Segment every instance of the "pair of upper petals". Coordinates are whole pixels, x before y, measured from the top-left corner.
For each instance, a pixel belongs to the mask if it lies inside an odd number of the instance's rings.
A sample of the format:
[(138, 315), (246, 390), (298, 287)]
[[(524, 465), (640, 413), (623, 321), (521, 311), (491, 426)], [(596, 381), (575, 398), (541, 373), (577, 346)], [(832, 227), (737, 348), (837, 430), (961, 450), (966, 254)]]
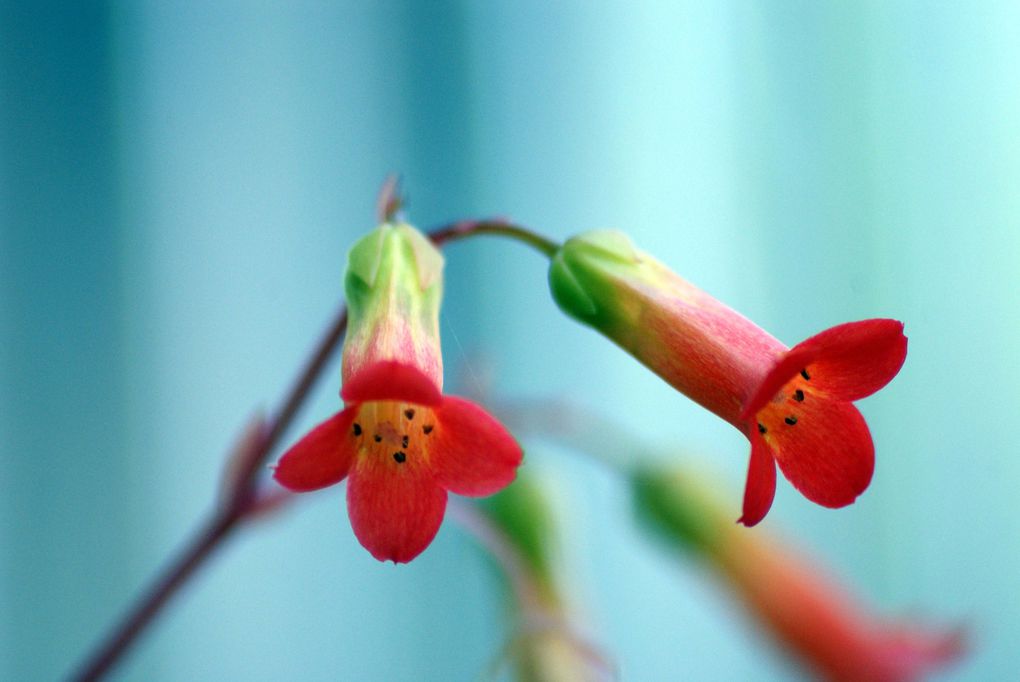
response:
[[(874, 448), (868, 428), (859, 412), (850, 402), (868, 396), (886, 385), (899, 371), (905, 359), (907, 342), (901, 321), (887, 319), (874, 319), (838, 325), (807, 339), (780, 356), (743, 409), (741, 418), (746, 424), (752, 448), (741, 522), (748, 526), (757, 524), (771, 507), (776, 485), (776, 462), (793, 485), (810, 500), (827, 507), (840, 507), (851, 503), (870, 483), (874, 467)], [(786, 422), (760, 433), (761, 414), (783, 409), (783, 403), (795, 392), (789, 388), (794, 383), (803, 386), (799, 401), (789, 404), (800, 415), (793, 424)]]

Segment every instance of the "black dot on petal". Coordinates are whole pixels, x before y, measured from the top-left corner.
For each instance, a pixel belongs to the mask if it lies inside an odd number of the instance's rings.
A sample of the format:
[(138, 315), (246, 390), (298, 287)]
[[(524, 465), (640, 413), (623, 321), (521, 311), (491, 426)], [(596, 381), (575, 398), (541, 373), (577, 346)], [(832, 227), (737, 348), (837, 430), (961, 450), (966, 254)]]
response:
[(804, 401), (805, 397), (803, 390), (797, 389), (794, 394), (793, 397), (796, 401), (800, 402)]
[(360, 436), (362, 433), (362, 428), (359, 423), (354, 423), (353, 426), (353, 432), (355, 436)]
[(423, 430), (424, 434), (428, 435), (429, 434), (433, 431), (433, 425), (424, 425)]
[(759, 433), (763, 434), (767, 433), (767, 429), (763, 424), (759, 423), (757, 425)]
[(806, 369), (802, 369), (800, 372), (801, 376), (806, 380), (810, 380), (810, 377)]
[(374, 437), (374, 441), (378, 443), (381, 442), (382, 438), (383, 437), (379, 434), (375, 434)]
[(409, 408), (404, 410), (404, 415), (407, 420), (413, 420), (413, 419), (415, 415), (415, 410)]
[(404, 435), (402, 439), (402, 447), (406, 448), (409, 447), (409, 437), (408, 435)]
[(393, 454), (394, 460), (398, 463), (403, 464), (406, 460), (406, 454), (402, 451), (398, 451)]
[(798, 419), (794, 416), (787, 416), (784, 420), (786, 424), (791, 425), (791, 426), (796, 424)]

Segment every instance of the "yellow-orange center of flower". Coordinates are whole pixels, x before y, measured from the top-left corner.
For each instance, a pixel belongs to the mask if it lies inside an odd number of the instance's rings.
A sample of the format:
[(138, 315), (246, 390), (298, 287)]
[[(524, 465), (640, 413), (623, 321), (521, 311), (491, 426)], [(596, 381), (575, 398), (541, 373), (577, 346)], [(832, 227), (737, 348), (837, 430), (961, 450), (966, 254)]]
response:
[(362, 403), (351, 429), (351, 437), (356, 438), (359, 456), (369, 457), (378, 462), (384, 461), (401, 465), (413, 459), (418, 464), (427, 463), (429, 455), (429, 441), (434, 434), (437, 426), (433, 410), (419, 405), (389, 401), (376, 401)]
[(783, 386), (779, 392), (756, 414), (757, 428), (767, 442), (778, 430), (795, 428), (804, 418), (806, 413), (806, 405), (811, 399), (814, 393), (810, 385), (810, 374), (806, 368)]

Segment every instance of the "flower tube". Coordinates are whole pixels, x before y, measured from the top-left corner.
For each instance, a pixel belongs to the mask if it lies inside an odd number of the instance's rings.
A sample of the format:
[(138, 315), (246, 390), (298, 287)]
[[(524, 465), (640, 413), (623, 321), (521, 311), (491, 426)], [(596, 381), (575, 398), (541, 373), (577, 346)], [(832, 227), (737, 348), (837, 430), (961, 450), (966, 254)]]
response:
[(936, 631), (911, 622), (890, 622), (871, 613), (863, 603), (847, 594), (807, 558), (761, 532), (752, 533), (735, 525), (706, 485), (678, 470), (640, 466), (631, 477), (634, 505), (641, 525), (672, 547), (700, 557), (772, 638), (815, 670), (824, 679), (836, 682), (903, 682), (916, 679), (958, 658), (963, 652), (963, 634), (959, 631)]
[(442, 361), (437, 317), (442, 293), (443, 256), (423, 235), (408, 225), (385, 223), (357, 243), (350, 251), (345, 282), (350, 322), (342, 356), (342, 396), (344, 409), (313, 429), (282, 456), (273, 476), (290, 491), (313, 491), (348, 479), (347, 508), (356, 537), (376, 559), (403, 563), (412, 560), (431, 543), (444, 517), (448, 492), (470, 496), (487, 496), (510, 484), (522, 459), (522, 450), (507, 430), (483, 408), (465, 399), (442, 394)]
[(852, 402), (878, 391), (897, 374), (905, 359), (907, 342), (901, 322), (888, 319), (874, 319), (837, 325), (789, 348), (747, 319), (678, 276), (649, 255), (638, 250), (624, 234), (614, 231), (594, 231), (569, 239), (554, 256), (549, 275), (551, 291), (558, 305), (571, 316), (601, 332), (687, 396), (735, 426), (751, 441), (751, 451), (741, 522), (751, 527), (762, 520), (773, 503), (776, 481), (776, 463), (804, 497), (832, 509), (852, 503), (869, 485), (874, 467), (874, 448), (867, 425)]

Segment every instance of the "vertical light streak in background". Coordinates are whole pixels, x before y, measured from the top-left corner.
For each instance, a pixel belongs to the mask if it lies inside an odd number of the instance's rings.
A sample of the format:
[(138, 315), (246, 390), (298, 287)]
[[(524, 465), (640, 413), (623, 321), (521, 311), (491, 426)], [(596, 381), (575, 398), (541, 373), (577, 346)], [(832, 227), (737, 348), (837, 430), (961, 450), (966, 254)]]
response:
[[(447, 6), (433, 18), (395, 3), (366, 7), (358, 3), (253, 7), (241, 2), (167, 8), (158, 2), (124, 16), (124, 117), (138, 145), (127, 153), (125, 183), (133, 187), (132, 222), (141, 226), (133, 271), (150, 283), (135, 301), (142, 318), (134, 330), (145, 355), (132, 376), (132, 389), (140, 399), (133, 442), (151, 452), (150, 471), (134, 470), (141, 483), (135, 504), (150, 511), (134, 529), (143, 555), (138, 572), (142, 577), (197, 519), (216, 485), (225, 424), (234, 423), (283, 384), (339, 298), (347, 245), (371, 226), (377, 185), (391, 171), (407, 172), (413, 218), (419, 225), (460, 214), (465, 193), (462, 154), (445, 143), (467, 128), (453, 116), (465, 89), (461, 78), (444, 87), (429, 83), (457, 68), (456, 24)], [(484, 665), (494, 626), (477, 605), (488, 597), (483, 580), (464, 576), (441, 549), (407, 567), (381, 566), (364, 554), (349, 532), (342, 489), (302, 502), (297, 521), (266, 526), (240, 538), (167, 614), (161, 635), (141, 645), (133, 671), (146, 678), (246, 677), (255, 669), (270, 680), (331, 672), (356, 679), (413, 677), (426, 660), (437, 679), (465, 679)], [(338, 371), (332, 371), (304, 427), (338, 408)], [(450, 649), (455, 641), (465, 656), (436, 658), (429, 652)], [(394, 633), (422, 633), (393, 648)]]
[(883, 551), (887, 556), (886, 590), (891, 604), (911, 606), (940, 595), (941, 610), (971, 615), (977, 647), (973, 662), (965, 667), (967, 680), (1007, 676), (1018, 666), (1014, 634), (1020, 630), (1020, 615), (1015, 598), (1016, 568), (1020, 563), (1020, 527), (1016, 496), (1020, 475), (1014, 425), (1020, 402), (1020, 196), (1015, 190), (1020, 176), (1020, 69), (1020, 8), (1009, 2), (984, 2), (962, 12), (947, 6), (923, 10), (873, 3), (874, 64), (872, 99), (876, 108), (876, 232), (886, 245), (875, 284), (884, 300), (910, 319), (911, 363), (898, 390), (899, 400), (879, 421), (876, 438), (886, 438), (890, 452), (877, 492), (882, 501)]
[[(481, 189), (485, 203), (560, 237), (594, 227), (617, 227), (626, 230), (693, 281), (726, 300), (760, 292), (758, 255), (747, 246), (753, 240), (737, 192), (730, 15), (726, 7), (659, 4), (601, 6), (597, 11), (579, 2), (548, 6), (475, 6), (471, 11), (480, 159), (498, 160)], [(763, 663), (733, 615), (712, 600), (708, 586), (693, 572), (681, 575), (657, 562), (630, 527), (625, 490), (611, 475), (585, 462), (535, 449), (526, 466), (564, 466), (580, 490), (576, 529), (567, 540), (586, 569), (577, 580), (593, 579), (598, 600), (590, 610), (612, 656), (618, 656), (626, 679), (663, 679), (674, 676), (679, 664), (691, 679), (716, 677), (718, 660), (724, 659), (734, 677), (784, 675), (774, 662)], [(743, 480), (747, 447), (707, 412), (699, 411), (620, 351), (558, 314), (545, 293), (545, 276), (525, 253), (521, 259), (504, 249), (486, 254), (486, 270), (528, 277), (503, 291), (489, 287), (492, 302), (480, 311), (490, 348), (499, 348), (503, 363), (498, 382), (503, 390), (534, 394), (540, 377), (556, 377), (541, 387), (625, 419), (649, 437), (708, 451), (736, 479)]]
[[(748, 222), (755, 231), (748, 256), (761, 261), (759, 283), (770, 299), (770, 312), (758, 322), (789, 344), (843, 320), (883, 316), (907, 320), (907, 337), (911, 337), (910, 316), (876, 296), (874, 260), (886, 242), (874, 225), (873, 188), (875, 139), (873, 106), (867, 89), (872, 73), (869, 15), (864, 6), (797, 3), (772, 6), (755, 6), (733, 14), (732, 28), (739, 107), (737, 132), (742, 162), (738, 171)], [(848, 514), (834, 514), (799, 508), (789, 490), (779, 492), (781, 518), (791, 519), (804, 532), (817, 533), (827, 552), (873, 581), (881, 572), (869, 571), (880, 558), (879, 547), (870, 540), (883, 524), (872, 491), (865, 494)], [(880, 467), (895, 453), (876, 434), (876, 451)], [(866, 415), (877, 414), (870, 403), (860, 405)], [(903, 401), (906, 394), (894, 382), (892, 388)]]
[(3, 131), (0, 190), (5, 250), (0, 256), (0, 294), (5, 300), (0, 332), (5, 362), (2, 407), (7, 428), (0, 450), (0, 533), (4, 538), (0, 584), (4, 594), (4, 634), (1, 677), (8, 679), (56, 678), (70, 652), (95, 618), (112, 618), (123, 572), (119, 562), (127, 501), (103, 491), (123, 490), (124, 405), (119, 258), (120, 229), (116, 207), (116, 122), (113, 116), (109, 30), (104, 2), (54, 9), (25, 3), (4, 3), (0, 8), (0, 127)]

